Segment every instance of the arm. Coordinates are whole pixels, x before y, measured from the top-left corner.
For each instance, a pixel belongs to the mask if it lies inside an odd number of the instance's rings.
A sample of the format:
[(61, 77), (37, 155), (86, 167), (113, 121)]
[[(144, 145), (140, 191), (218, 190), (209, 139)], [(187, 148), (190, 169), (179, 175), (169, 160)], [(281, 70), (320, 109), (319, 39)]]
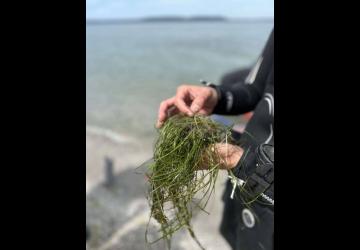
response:
[(218, 102), (213, 111), (213, 113), (220, 114), (242, 114), (253, 110), (262, 97), (266, 83), (266, 81), (273, 64), (273, 58), (274, 54), (273, 50), (274, 36), (273, 30), (262, 53), (257, 62), (252, 69), (244, 82), (239, 82), (235, 84), (231, 85), (222, 85), (216, 87), (219, 94), (219, 98)]

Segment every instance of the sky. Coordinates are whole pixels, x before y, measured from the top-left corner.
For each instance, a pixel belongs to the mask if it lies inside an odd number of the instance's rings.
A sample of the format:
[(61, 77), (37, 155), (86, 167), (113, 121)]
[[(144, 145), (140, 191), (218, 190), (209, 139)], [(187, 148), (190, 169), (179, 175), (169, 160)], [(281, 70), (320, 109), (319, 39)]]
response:
[(178, 15), (181, 16), (206, 15), (219, 15), (231, 18), (250, 18), (273, 17), (274, 7), (274, 0), (86, 0), (86, 13), (87, 19), (102, 19), (125, 18), (136, 18), (158, 16)]

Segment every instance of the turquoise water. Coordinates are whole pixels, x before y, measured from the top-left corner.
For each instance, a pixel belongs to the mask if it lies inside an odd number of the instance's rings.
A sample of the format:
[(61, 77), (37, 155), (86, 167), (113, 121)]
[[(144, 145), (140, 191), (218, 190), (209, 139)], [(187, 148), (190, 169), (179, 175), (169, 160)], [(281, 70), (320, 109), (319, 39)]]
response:
[(86, 119), (87, 125), (110, 129), (120, 134), (134, 137), (140, 140), (153, 141), (155, 134), (154, 124), (156, 120), (159, 103), (164, 99), (175, 94), (176, 87), (182, 83), (190, 83), (199, 84), (199, 79), (205, 79), (214, 82), (218, 82), (223, 74), (235, 69), (251, 65), (260, 53), (273, 26), (273, 22), (268, 22), (180, 23), (155, 23), (88, 25), (86, 29)]

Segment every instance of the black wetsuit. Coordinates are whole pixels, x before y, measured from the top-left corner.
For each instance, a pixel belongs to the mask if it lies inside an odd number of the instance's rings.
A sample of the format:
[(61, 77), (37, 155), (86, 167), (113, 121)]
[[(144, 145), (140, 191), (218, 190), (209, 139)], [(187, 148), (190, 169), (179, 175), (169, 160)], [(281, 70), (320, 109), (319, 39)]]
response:
[[(240, 143), (243, 148), (250, 151), (254, 154), (254, 150), (262, 144), (267, 144), (274, 145), (273, 127), (274, 109), (274, 79), (273, 75), (274, 65), (274, 31), (272, 31), (262, 54), (244, 81), (240, 81), (233, 84), (226, 84), (217, 87), (220, 92), (220, 100), (214, 111), (215, 114), (242, 114), (251, 111), (255, 112), (254, 113), (245, 130), (246, 132), (242, 135)], [(267, 206), (256, 202), (252, 203), (250, 211), (256, 219), (255, 224), (247, 223), (244, 216), (248, 216), (249, 211), (240, 198), (229, 199), (232, 186), (229, 181), (223, 197), (225, 203), (223, 220), (221, 227), (221, 232), (234, 250), (242, 250), (273, 249), (273, 206)], [(245, 168), (246, 175), (250, 175), (255, 172), (256, 164), (248, 154), (249, 160), (245, 158), (239, 161), (246, 161), (247, 165)], [(270, 177), (272, 183), (271, 190), (267, 193), (273, 200), (273, 169)], [(236, 195), (241, 195), (238, 190)]]

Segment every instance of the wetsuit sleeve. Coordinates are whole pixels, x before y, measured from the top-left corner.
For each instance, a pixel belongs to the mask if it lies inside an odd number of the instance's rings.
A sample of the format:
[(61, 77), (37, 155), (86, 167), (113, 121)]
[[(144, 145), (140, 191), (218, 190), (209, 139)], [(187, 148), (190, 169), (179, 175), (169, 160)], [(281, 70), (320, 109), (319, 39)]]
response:
[(274, 31), (272, 31), (263, 51), (257, 62), (254, 66), (245, 80), (245, 82), (239, 82), (230, 86), (222, 85), (217, 87), (220, 97), (218, 102), (213, 112), (216, 114), (224, 114), (233, 115), (242, 114), (253, 110), (261, 99), (266, 85), (267, 80), (273, 68), (274, 44)]

